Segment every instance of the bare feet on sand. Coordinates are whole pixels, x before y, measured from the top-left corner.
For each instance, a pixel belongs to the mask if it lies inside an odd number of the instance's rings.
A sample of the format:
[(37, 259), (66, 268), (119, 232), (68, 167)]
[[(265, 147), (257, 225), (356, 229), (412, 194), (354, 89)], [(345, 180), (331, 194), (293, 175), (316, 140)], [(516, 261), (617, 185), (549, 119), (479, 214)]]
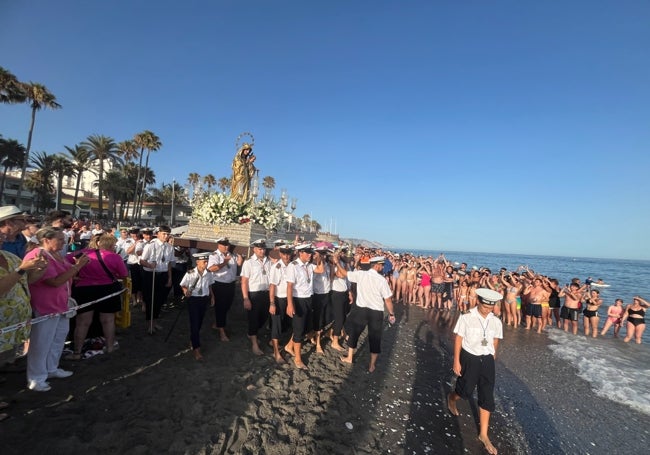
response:
[(344, 348), (342, 347), (337, 343), (336, 344), (332, 343), (330, 346), (337, 351), (342, 352), (344, 351)]
[(296, 367), (297, 368), (303, 370), (308, 370), (308, 367), (303, 363), (302, 362), (300, 363), (295, 362), (295, 360), (294, 359), (294, 363)]
[(479, 434), (478, 439), (484, 444), (485, 448), (489, 454), (495, 455), (497, 454), (497, 450), (492, 444), (488, 437), (480, 435)]
[(193, 353), (195, 360), (200, 361), (204, 360), (199, 348), (198, 350), (198, 348), (193, 350)]
[(351, 365), (352, 363), (353, 362), (346, 357), (339, 357), (341, 362), (347, 364)]
[(288, 346), (285, 346), (284, 348), (285, 352), (286, 352), (293, 357), (295, 356), (295, 354), (292, 349)]
[(447, 397), (448, 410), (449, 410), (451, 414), (455, 416), (459, 416), (459, 412), (457, 409), (455, 401), (451, 399), (451, 392)]
[(283, 364), (287, 362), (286, 361), (282, 356), (283, 355), (278, 354), (277, 356), (274, 356), (275, 361), (279, 364)]

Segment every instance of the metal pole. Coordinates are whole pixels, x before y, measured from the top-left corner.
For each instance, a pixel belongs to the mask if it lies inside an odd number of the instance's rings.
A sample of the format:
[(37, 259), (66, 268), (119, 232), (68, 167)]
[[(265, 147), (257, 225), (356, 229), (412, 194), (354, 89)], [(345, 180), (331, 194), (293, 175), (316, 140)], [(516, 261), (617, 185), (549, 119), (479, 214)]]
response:
[(174, 226), (174, 222), (175, 202), (175, 179), (173, 179), (172, 184), (172, 193), (171, 210), (171, 214), (170, 218), (172, 227)]
[(151, 303), (151, 312), (150, 317), (151, 315), (150, 324), (150, 334), (153, 334), (153, 320), (155, 293), (155, 278), (156, 272), (155, 267), (154, 265), (152, 276), (152, 282)]

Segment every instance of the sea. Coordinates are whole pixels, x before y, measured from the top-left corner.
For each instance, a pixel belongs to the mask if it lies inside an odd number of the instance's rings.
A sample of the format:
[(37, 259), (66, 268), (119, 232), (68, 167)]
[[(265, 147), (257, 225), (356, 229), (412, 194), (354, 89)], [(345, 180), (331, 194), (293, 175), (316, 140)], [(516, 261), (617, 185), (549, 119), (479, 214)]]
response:
[[(552, 342), (549, 347), (561, 361), (571, 363), (577, 370), (577, 374), (589, 383), (597, 394), (606, 398), (623, 403), (641, 412), (650, 415), (650, 358), (650, 330), (645, 330), (641, 344), (637, 345), (633, 340), (628, 343), (622, 342), (627, 330), (622, 328), (618, 338), (613, 338), (613, 327), (605, 337), (591, 338), (584, 337), (581, 316), (578, 336), (556, 328), (548, 329), (547, 334)], [(600, 330), (604, 324), (608, 308), (618, 298), (624, 299), (624, 306), (632, 302), (632, 297), (638, 295), (650, 301), (650, 260), (634, 260), (486, 253), (444, 251), (445, 257), (452, 262), (467, 263), (469, 267), (487, 267), (494, 271), (504, 267), (513, 272), (521, 265), (542, 274), (558, 279), (561, 285), (569, 283), (572, 278), (580, 278), (581, 283), (590, 276), (593, 280), (601, 279), (610, 286), (599, 289), (603, 304), (600, 310)], [(408, 252), (415, 255), (436, 258), (441, 251), (417, 250), (394, 250), (400, 253)], [(650, 310), (646, 318), (650, 323)]]

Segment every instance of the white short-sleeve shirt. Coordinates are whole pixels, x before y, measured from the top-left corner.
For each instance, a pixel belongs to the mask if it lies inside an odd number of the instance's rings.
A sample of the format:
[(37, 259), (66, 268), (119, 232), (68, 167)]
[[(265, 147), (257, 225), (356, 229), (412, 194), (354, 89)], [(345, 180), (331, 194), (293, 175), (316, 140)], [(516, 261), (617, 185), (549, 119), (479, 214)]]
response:
[(347, 277), (350, 282), (357, 283), (357, 295), (356, 306), (367, 308), (383, 312), (386, 298), (392, 297), (392, 292), (388, 284), (387, 280), (374, 269), (371, 269), (366, 271), (360, 270), (348, 272)]
[(503, 334), (502, 321), (492, 313), (489, 313), (486, 318), (483, 318), (478, 311), (478, 307), (474, 307), (467, 313), (460, 316), (453, 331), (456, 334), (462, 337), (462, 348), (469, 353), (477, 356), (490, 355), (495, 355), (494, 343), (494, 339), (503, 339)]

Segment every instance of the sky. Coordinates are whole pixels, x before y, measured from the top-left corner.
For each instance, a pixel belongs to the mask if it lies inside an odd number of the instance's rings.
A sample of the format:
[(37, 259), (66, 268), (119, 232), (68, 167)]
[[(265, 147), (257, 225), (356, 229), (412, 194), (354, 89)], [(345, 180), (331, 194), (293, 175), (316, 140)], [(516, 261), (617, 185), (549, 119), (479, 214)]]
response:
[[(650, 3), (644, 0), (591, 2), (473, 1), (174, 1), (0, 0), (0, 64), (22, 80), (43, 83), (57, 98), (63, 109), (37, 113), (32, 150), (57, 153), (98, 133), (120, 142), (146, 129), (156, 133), (164, 146), (149, 161), (159, 183), (186, 183), (189, 172), (228, 178), (237, 138), (243, 132), (253, 133), (260, 177), (273, 176), (277, 195), (283, 187), (297, 202), (296, 216), (307, 215), (343, 237), (373, 240), (392, 248), (532, 254), (650, 260)], [(30, 117), (28, 105), (0, 105), (0, 135), (26, 143)]]

